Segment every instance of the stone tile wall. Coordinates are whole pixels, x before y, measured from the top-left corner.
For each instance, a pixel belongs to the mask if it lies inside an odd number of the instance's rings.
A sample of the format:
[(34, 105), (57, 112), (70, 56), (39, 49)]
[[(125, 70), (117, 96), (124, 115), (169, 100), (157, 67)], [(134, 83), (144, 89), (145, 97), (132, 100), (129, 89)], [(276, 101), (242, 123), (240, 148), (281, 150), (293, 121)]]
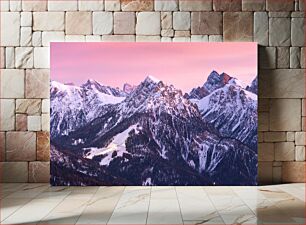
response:
[(99, 0), (55, 0), (1, 0), (0, 97), (0, 161), (3, 182), (48, 182), (49, 173), (49, 44), (53, 41), (83, 41), (172, 42), (211, 42), (234, 41), (255, 41), (259, 44), (259, 183), (305, 182), (305, 124), (306, 112), (305, 108), (304, 49), (304, 0), (298, 0)]

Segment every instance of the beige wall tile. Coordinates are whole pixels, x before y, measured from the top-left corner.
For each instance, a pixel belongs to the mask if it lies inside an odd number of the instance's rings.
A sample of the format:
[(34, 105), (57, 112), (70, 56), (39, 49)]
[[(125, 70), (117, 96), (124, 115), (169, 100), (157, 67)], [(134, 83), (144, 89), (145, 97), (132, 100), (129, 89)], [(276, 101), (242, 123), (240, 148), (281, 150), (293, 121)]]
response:
[(305, 136), (306, 136), (306, 132), (296, 132), (295, 135), (295, 144), (298, 145), (304, 146), (306, 145), (306, 141)]
[(65, 28), (66, 34), (71, 35), (88, 34), (92, 34), (92, 13), (90, 12), (68, 12), (66, 13), (65, 24)]
[(114, 34), (135, 34), (136, 15), (134, 12), (115, 12), (114, 15)]
[(278, 142), (280, 143), (275, 143), (275, 160), (278, 161), (294, 161), (295, 157), (295, 149), (294, 142)]
[(267, 142), (279, 142), (286, 141), (287, 137), (286, 132), (265, 132), (264, 135), (264, 141)]
[(274, 144), (272, 143), (259, 143), (258, 146), (258, 161), (262, 162), (263, 161), (274, 161)]
[(154, 0), (121, 0), (121, 7), (122, 11), (152, 11), (154, 7)]
[(272, 162), (259, 162), (258, 165), (258, 182), (260, 185), (267, 184), (272, 184), (273, 178)]
[(16, 113), (25, 113), (29, 115), (40, 114), (41, 112), (41, 100), (39, 99), (17, 99), (16, 102)]
[(49, 44), (52, 42), (64, 42), (65, 40), (65, 33), (60, 31), (54, 31), (56, 32), (48, 31), (44, 31), (46, 32), (42, 32), (42, 45), (47, 47), (51, 45)]
[(40, 161), (49, 161), (50, 159), (50, 136), (49, 132), (41, 131), (39, 132), (37, 132), (37, 160)]
[(16, 0), (12, 1), (12, 0), (10, 2), (10, 11), (12, 12), (17, 11), (17, 12), (22, 10), (22, 1), (20, 0)]
[(296, 146), (295, 149), (295, 161), (305, 161), (305, 146)]
[(269, 21), (269, 45), (272, 46), (290, 46), (291, 41), (290, 40), (290, 18), (270, 18)]
[(13, 69), (15, 66), (15, 48), (13, 47), (6, 47), (5, 50), (5, 65), (6, 69)]
[(5, 132), (0, 132), (0, 161), (5, 161)]
[[(160, 18), (160, 12), (140, 12), (137, 14), (136, 33), (138, 35), (160, 35), (161, 25)], [(150, 24), (147, 23), (147, 21), (150, 21)]]
[(290, 67), (290, 52), (289, 47), (277, 47), (277, 68), (283, 68), (285, 69)]
[(25, 114), (16, 114), (16, 131), (27, 131), (27, 115)]
[(48, 11), (77, 11), (78, 9), (78, 1), (76, 0), (71, 0), (67, 1), (63, 0), (64, 1), (58, 0), (48, 0)]
[(5, 48), (4, 47), (0, 47), (0, 67), (1, 69), (5, 67), (5, 60), (6, 62), (5, 57)]
[(1, 82), (0, 86), (1, 90), (0, 95), (1, 98), (23, 98), (24, 96), (24, 71), (22, 70), (8, 69), (3, 69), (0, 71), (1, 75)]
[[(104, 0), (78, 0), (78, 9), (81, 11), (102, 11), (104, 8)], [(105, 0), (107, 1), (109, 0)]]
[(48, 47), (35, 47), (34, 50), (34, 68), (38, 69), (43, 68), (49, 68), (50, 66), (50, 48)]
[(48, 114), (42, 114), (41, 118), (42, 128), (43, 131), (50, 131), (50, 115)]
[(268, 20), (268, 13), (266, 12), (255, 12), (254, 15), (254, 41), (258, 42), (259, 45), (267, 46), (268, 45), (269, 35), (269, 30), (268, 25), (269, 27)]
[(267, 0), (266, 2), (266, 6), (268, 11), (292, 11), (294, 8), (294, 0), (277, 0), (279, 1), (271, 0)]
[(1, 33), (0, 38), (1, 42), (1, 46), (19, 46), (20, 38), (20, 13), (18, 12), (2, 12), (0, 16), (1, 18), (1, 27), (0, 25)]
[(241, 0), (226, 0), (228, 1), (220, 0), (213, 0), (213, 7), (214, 11), (241, 11), (242, 5), (242, 4)]
[(242, 10), (245, 11), (264, 11), (265, 9), (265, 0), (242, 0)]
[(64, 16), (64, 12), (34, 12), (33, 15), (33, 30), (35, 31), (39, 30), (40, 31), (63, 31), (65, 27), (64, 24), (64, 20), (65, 20)]
[(136, 41), (135, 35), (103, 35), (102, 37), (102, 41), (105, 42), (135, 42), (135, 39)]
[(160, 36), (136, 36), (136, 42), (160, 42), (161, 38)]
[(106, 34), (112, 34), (113, 30), (113, 13), (111, 12), (93, 12), (93, 34), (103, 35)]
[(295, 140), (295, 132), (287, 132), (287, 139), (285, 139), (289, 142), (294, 142)]
[(222, 34), (222, 13), (218, 12), (192, 12), (191, 15), (191, 34), (199, 35), (214, 34)]
[(45, 0), (22, 0), (22, 10), (25, 11), (46, 11), (47, 9), (47, 1)]
[(305, 175), (306, 173), (305, 168), (306, 168), (305, 164), (306, 162), (284, 162), (282, 168), (282, 182), (306, 182)]
[(50, 100), (48, 99), (43, 99), (42, 102), (42, 113), (49, 113), (50, 111)]
[(166, 1), (154, 1), (154, 7), (155, 11), (178, 11), (179, 3), (178, 5), (179, 1), (177, 0), (168, 0)]
[(179, 0), (179, 7), (180, 11), (212, 11), (212, 4), (213, 0), (204, 0), (196, 1), (198, 0), (193, 1), (187, 0)]
[(19, 69), (26, 68), (33, 68), (33, 48), (31, 47), (19, 47), (15, 48), (15, 67)]
[(21, 46), (31, 46), (32, 40), (32, 28), (30, 27), (21, 27), (20, 45)]
[(190, 30), (191, 24), (191, 14), (188, 12), (174, 12), (173, 15), (173, 29), (176, 30)]
[(0, 177), (2, 182), (6, 182), (13, 183), (11, 182), (17, 183), (21, 183), (28, 182), (28, 162), (0, 162), (0, 165), (2, 174)]
[(107, 0), (103, 3), (105, 3), (105, 11), (120, 11), (121, 7), (120, 6), (120, 0)]
[(253, 14), (249, 12), (225, 12), (223, 15), (223, 30), (224, 40), (227, 41), (253, 41)]
[(29, 165), (29, 182), (39, 183), (44, 182), (49, 182), (50, 176), (50, 163), (48, 162), (41, 162), (37, 161), (35, 162), (30, 162)]
[(30, 12), (21, 12), (21, 26), (30, 27), (32, 26), (32, 13)]
[(300, 69), (278, 69), (274, 70), (259, 70), (259, 95), (263, 98), (304, 98), (305, 94), (305, 90), (304, 83), (305, 83), (304, 70)]
[(7, 132), (6, 135), (6, 157), (7, 161), (34, 161), (36, 158), (36, 133), (32, 132)]
[(49, 98), (50, 94), (49, 88), (50, 82), (49, 70), (41, 69), (36, 69), (32, 70), (27, 70), (26, 73), (26, 98)]
[(0, 114), (0, 130), (3, 131), (10, 131), (15, 129), (15, 100), (13, 99), (0, 99), (0, 109), (1, 107)]
[(86, 38), (85, 40), (85, 35), (66, 35), (65, 37), (65, 41), (68, 42), (85, 42)]
[(299, 99), (273, 99), (272, 101), (271, 99), (270, 118), (270, 130), (273, 131), (300, 131), (301, 129), (301, 100)]
[(41, 128), (41, 116), (28, 116), (27, 119), (28, 130), (31, 131), (39, 131), (43, 130)]

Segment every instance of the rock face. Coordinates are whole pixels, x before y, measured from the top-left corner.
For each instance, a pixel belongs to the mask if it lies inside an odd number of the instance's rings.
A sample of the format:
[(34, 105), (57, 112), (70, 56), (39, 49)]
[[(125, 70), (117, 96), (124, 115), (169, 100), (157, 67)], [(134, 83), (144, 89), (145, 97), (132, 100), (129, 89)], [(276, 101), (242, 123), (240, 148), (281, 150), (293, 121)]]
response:
[[(128, 92), (117, 92), (112, 88), (101, 85), (96, 82), (90, 81), (80, 87), (65, 85), (53, 82), (51, 89), (51, 184), (56, 185), (212, 185), (239, 185), (256, 185), (257, 160), (257, 96), (240, 86), (238, 80), (224, 73), (220, 75), (214, 71), (203, 86), (208, 94), (193, 99), (183, 94), (182, 91), (153, 77), (149, 76), (135, 88)], [(99, 97), (103, 93), (113, 100), (108, 102)], [(68, 107), (62, 108), (67, 101), (75, 102)]]
[(188, 97), (192, 99), (200, 99), (206, 96), (215, 90), (222, 87), (230, 81), (233, 78), (228, 75), (229, 74), (223, 73), (219, 75), (216, 71), (212, 71), (210, 75), (209, 75), (206, 83), (201, 87), (193, 88)]
[[(54, 138), (59, 135), (67, 134), (77, 128), (82, 126), (96, 117), (98, 117), (98, 114), (106, 108), (108, 104), (118, 103), (124, 99), (125, 93), (117, 89), (101, 85), (97, 82), (93, 80), (89, 80), (80, 87), (69, 84), (65, 85), (55, 81), (51, 81), (51, 134)], [(62, 107), (63, 104), (67, 105), (69, 107)]]

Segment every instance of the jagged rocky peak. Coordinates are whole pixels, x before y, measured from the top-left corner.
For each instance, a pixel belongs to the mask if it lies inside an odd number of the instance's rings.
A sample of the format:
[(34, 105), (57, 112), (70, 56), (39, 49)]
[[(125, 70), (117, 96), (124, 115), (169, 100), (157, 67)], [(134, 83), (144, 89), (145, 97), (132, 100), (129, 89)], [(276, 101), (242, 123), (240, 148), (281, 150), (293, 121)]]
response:
[(153, 83), (151, 82), (156, 83), (160, 83), (158, 82), (162, 81), (157, 78), (151, 75), (149, 75), (145, 78), (144, 82), (147, 83)]
[(125, 83), (123, 86), (123, 91), (127, 94), (129, 94), (134, 91), (137, 87), (137, 85), (132, 85), (128, 83)]
[(87, 82), (82, 85), (81, 84), (81, 88), (85, 89), (86, 90), (97, 90), (97, 91), (105, 94), (114, 96), (119, 97), (123, 97), (127, 94), (118, 88), (114, 88), (109, 86), (106, 86), (101, 84), (97, 81), (92, 79), (88, 79)]
[(251, 85), (247, 86), (246, 89), (247, 90), (255, 94), (258, 94), (258, 76), (256, 76), (256, 78), (252, 81)]
[(232, 77), (225, 73), (220, 74), (217, 72), (216, 71), (212, 71), (208, 77), (206, 82), (205, 82), (204, 86), (207, 90), (207, 91), (211, 93), (213, 91), (224, 86), (226, 84), (232, 79)]
[(195, 88), (194, 87), (190, 93), (184, 96), (190, 99), (200, 99), (208, 95), (217, 89), (218, 89), (229, 83), (229, 82), (233, 80), (233, 78), (229, 75), (225, 73), (224, 72), (220, 74), (216, 71), (214, 69), (209, 75), (206, 82), (205, 82), (203, 86)]

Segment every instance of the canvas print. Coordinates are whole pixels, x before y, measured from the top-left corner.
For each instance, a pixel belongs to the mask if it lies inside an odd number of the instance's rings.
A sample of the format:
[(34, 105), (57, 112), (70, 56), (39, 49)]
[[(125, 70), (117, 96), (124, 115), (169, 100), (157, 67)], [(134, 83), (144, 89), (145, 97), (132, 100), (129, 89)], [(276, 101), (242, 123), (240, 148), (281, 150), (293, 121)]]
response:
[(257, 88), (257, 44), (253, 43), (51, 43), (51, 122), (50, 126), (51, 140), (51, 177), (50, 181), (52, 185), (226, 185), (257, 185)]

